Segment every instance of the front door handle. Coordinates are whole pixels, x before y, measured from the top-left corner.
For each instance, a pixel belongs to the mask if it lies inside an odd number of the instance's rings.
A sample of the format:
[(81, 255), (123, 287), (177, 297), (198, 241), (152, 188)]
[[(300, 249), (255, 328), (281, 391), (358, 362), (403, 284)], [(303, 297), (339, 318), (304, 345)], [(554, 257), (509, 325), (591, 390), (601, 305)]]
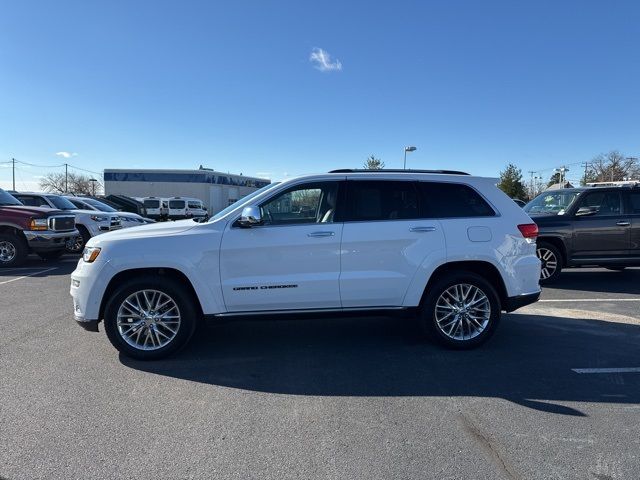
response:
[(413, 226), (408, 229), (412, 232), (432, 232), (436, 230), (436, 227), (432, 226)]
[(308, 237), (327, 237), (334, 236), (335, 234), (335, 232), (331, 231), (318, 231), (314, 232), (308, 233)]
[(615, 224), (618, 226), (630, 226), (630, 222), (628, 221), (619, 221)]

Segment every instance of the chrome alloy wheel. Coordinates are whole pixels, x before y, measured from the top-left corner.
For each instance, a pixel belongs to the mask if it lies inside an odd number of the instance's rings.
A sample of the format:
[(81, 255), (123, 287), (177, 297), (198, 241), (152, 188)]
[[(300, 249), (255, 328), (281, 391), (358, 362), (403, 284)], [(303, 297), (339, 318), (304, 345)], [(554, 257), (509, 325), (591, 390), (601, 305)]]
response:
[(557, 257), (553, 251), (548, 249), (544, 247), (538, 247), (537, 250), (537, 255), (541, 262), (541, 279), (544, 280), (554, 275), (557, 269), (558, 265), (558, 261)]
[(460, 341), (473, 339), (482, 333), (488, 326), (491, 313), (491, 307), (487, 295), (479, 288), (470, 284), (457, 284), (448, 288), (439, 296), (435, 308), (435, 318), (438, 329), (449, 338)]
[(2, 241), (0, 244), (0, 262), (4, 263), (8, 263), (14, 260), (16, 256), (16, 250), (15, 246), (10, 242), (6, 241)]
[(66, 242), (66, 247), (69, 252), (74, 253), (81, 253), (84, 249), (84, 241), (83, 236), (79, 235), (76, 237), (71, 239)]
[(128, 296), (119, 307), (117, 315), (117, 330), (122, 339), (131, 346), (140, 350), (156, 350), (169, 344), (177, 335), (180, 327), (181, 315), (177, 303), (168, 295), (157, 290), (140, 290)]

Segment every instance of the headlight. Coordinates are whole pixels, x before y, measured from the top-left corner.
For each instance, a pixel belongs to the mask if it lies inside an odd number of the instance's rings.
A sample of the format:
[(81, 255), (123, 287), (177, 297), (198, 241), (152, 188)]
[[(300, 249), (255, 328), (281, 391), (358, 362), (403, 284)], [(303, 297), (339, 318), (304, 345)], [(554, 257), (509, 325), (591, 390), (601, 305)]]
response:
[(40, 218), (36, 219), (31, 219), (29, 226), (30, 231), (31, 230), (47, 230), (48, 228), (48, 219), (46, 218)]
[(85, 247), (83, 253), (83, 261), (86, 263), (91, 263), (95, 261), (99, 255), (101, 250), (99, 247)]
[(90, 217), (93, 221), (100, 222), (109, 221), (110, 219), (111, 218), (107, 216), (93, 215)]

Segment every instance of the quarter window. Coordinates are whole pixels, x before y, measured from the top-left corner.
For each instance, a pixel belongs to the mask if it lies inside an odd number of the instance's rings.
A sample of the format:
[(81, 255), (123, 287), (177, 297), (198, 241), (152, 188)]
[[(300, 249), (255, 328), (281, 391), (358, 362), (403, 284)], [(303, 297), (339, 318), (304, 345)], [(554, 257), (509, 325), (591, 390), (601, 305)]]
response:
[(467, 185), (462, 184), (438, 182), (419, 182), (419, 188), (421, 196), (422, 212), (422, 216), (426, 218), (445, 218), (478, 217), (495, 216), (495, 212), (492, 208), (474, 189)]
[(640, 192), (631, 192), (630, 195), (630, 200), (631, 214), (640, 214)]
[(414, 182), (404, 181), (355, 181), (347, 181), (347, 203), (349, 210), (347, 217), (348, 221), (401, 220), (419, 218), (418, 197)]
[(264, 225), (302, 224), (315, 223), (332, 223), (336, 212), (338, 186), (338, 182), (327, 182), (302, 185), (294, 187), (278, 195), (261, 206)]

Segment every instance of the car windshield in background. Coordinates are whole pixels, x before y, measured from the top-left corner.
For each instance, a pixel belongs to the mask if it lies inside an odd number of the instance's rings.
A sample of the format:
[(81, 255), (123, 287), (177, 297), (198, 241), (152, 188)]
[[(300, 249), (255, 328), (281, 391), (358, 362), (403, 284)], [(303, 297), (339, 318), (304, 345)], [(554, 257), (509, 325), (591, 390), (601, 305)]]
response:
[(576, 198), (580, 195), (581, 191), (556, 191), (552, 192), (545, 192), (536, 197), (523, 208), (529, 214), (552, 214), (563, 215), (570, 206), (575, 202)]
[(279, 184), (281, 182), (274, 182), (263, 187), (242, 198), (228, 206), (210, 218), (209, 222), (213, 222), (223, 217), (233, 210), (241, 206), (246, 204), (254, 198)]
[(72, 202), (65, 198), (58, 196), (52, 195), (46, 197), (57, 209), (64, 210), (74, 210), (78, 209)]
[(83, 202), (98, 209), (99, 210), (105, 212), (117, 212), (117, 210), (99, 201), (92, 199), (82, 199)]
[(6, 206), (13, 205), (21, 205), (23, 204), (10, 194), (3, 190), (0, 190), (0, 205)]

